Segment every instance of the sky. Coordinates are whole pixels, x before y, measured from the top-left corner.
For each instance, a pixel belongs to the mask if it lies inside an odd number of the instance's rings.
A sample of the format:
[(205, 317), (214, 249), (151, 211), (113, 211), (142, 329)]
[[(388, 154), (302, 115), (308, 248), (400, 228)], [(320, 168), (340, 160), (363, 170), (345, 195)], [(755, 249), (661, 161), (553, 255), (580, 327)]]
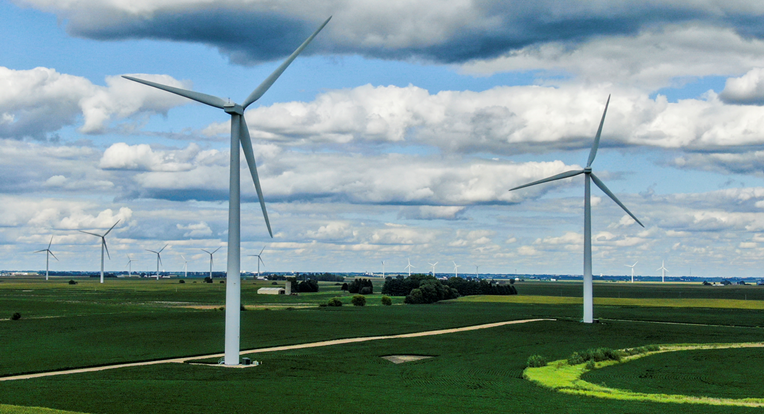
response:
[(593, 274), (628, 275), (635, 261), (635, 275), (659, 275), (663, 260), (670, 276), (763, 277), (763, 1), (569, 1), (361, 0), (357, 1), (145, 0), (0, 0), (0, 189), (0, 270), (45, 270), (45, 255), (33, 252), (52, 246), (51, 270), (99, 270), (99, 239), (79, 231), (104, 232), (120, 220), (108, 237), (107, 271), (142, 270), (155, 270), (157, 256), (147, 251), (162, 248), (163, 271), (207, 271), (210, 257), (200, 249), (222, 248), (215, 256), (215, 271), (225, 270), (228, 204), (229, 116), (222, 111), (121, 78), (125, 74), (241, 102), (330, 15), (330, 22), (266, 93), (245, 112), (274, 237), (270, 238), (242, 156), (242, 271), (254, 271), (262, 248), (263, 271), (404, 273), (408, 259), (418, 272), (454, 273), (472, 273), (581, 274), (583, 242), (583, 176), (510, 192), (510, 188), (585, 165), (609, 94), (610, 100), (593, 171), (645, 226), (641, 227), (594, 185), (592, 194)]

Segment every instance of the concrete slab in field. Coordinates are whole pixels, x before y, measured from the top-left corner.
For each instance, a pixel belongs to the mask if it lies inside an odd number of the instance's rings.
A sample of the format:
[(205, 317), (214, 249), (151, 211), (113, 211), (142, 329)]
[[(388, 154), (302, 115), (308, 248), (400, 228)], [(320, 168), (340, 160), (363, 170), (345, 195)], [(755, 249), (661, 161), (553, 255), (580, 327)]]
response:
[(398, 364), (402, 363), (415, 361), (425, 359), (432, 358), (432, 356), (412, 355), (392, 355), (388, 356), (383, 356), (382, 358), (394, 363), (394, 364)]

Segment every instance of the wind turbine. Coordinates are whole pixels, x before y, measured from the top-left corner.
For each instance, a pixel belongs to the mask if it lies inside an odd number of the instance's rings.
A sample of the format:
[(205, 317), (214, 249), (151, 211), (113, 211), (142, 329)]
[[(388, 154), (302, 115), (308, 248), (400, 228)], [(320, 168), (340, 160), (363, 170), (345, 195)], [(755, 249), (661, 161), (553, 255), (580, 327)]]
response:
[[(219, 247), (217, 248), (211, 252), (207, 250), (203, 249), (200, 249), (203, 251), (209, 254), (210, 256), (210, 278), (212, 281), (213, 275), (213, 254), (219, 250), (221, 248)], [(228, 280), (228, 276), (227, 274), (227, 278)]]
[(160, 278), (160, 270), (161, 258), (160, 253), (168, 246), (166, 245), (158, 251), (155, 251), (147, 249), (145, 250), (154, 253), (157, 255), (157, 264), (156, 279), (159, 280)]
[(478, 273), (479, 265), (477, 265), (475, 266), (476, 270), (475, 274), (476, 279), (478, 279)]
[(46, 249), (36, 251), (33, 253), (38, 253), (45, 252), (46, 254), (46, 279), (44, 280), (48, 281), (49, 279), (49, 257), (52, 256), (58, 261), (57, 257), (56, 257), (50, 249), (52, 242), (53, 237), (52, 235), (48, 246)]
[(410, 261), (410, 259), (407, 259), (408, 263), (409, 264), (405, 267), (408, 269), (408, 275), (411, 276), (411, 269), (414, 268), (411, 264)]
[(591, 238), (591, 214), (590, 191), (590, 179), (607, 195), (615, 202), (629, 215), (639, 224), (644, 227), (642, 223), (631, 213), (592, 171), (592, 164), (595, 158), (598, 148), (608, 105), (610, 101), (610, 95), (609, 95), (585, 168), (580, 170), (574, 170), (561, 173), (550, 177), (513, 188), (508, 191), (512, 191), (539, 184), (576, 176), (583, 173), (585, 177), (584, 204), (584, 254), (583, 277), (583, 323), (593, 323), (592, 265)]
[(434, 263), (427, 263), (432, 266), (432, 274), (435, 278), (435, 267), (438, 263), (437, 261)]
[(256, 255), (249, 255), (257, 257), (258, 265), (257, 277), (259, 278), (260, 276), (260, 265), (262, 262), (265, 267), (265, 263), (262, 260), (261, 256), (266, 246), (264, 246), (260, 253)]
[(668, 272), (668, 268), (667, 270), (664, 265), (664, 261), (662, 261), (662, 266), (658, 269), (656, 270), (661, 270), (662, 272), (662, 283), (666, 282), (665, 281), (665, 272)]
[(110, 257), (105, 238), (109, 233), (120, 221), (119, 219), (113, 226), (102, 235), (90, 232), (79, 230), (80, 232), (98, 237), (101, 239), (101, 264), (100, 279), (100, 283), (104, 283), (104, 251), (105, 251), (110, 260)]
[(228, 243), (226, 298), (225, 354), (224, 365), (239, 365), (241, 284), (240, 263), (240, 163), (239, 151), (241, 144), (258, 196), (269, 235), (273, 237), (257, 173), (252, 145), (244, 115), (245, 109), (263, 95), (302, 51), (326, 25), (331, 20), (331, 16), (310, 36), (270, 75), (256, 88), (251, 92), (242, 105), (214, 96), (164, 85), (128, 76), (123, 76), (127, 79), (170, 92), (223, 110), (231, 116), (230, 173), (229, 200)]
[(183, 266), (184, 274), (184, 278), (187, 278), (187, 263), (188, 263), (186, 259), (185, 260), (185, 256), (181, 254), (182, 259), (183, 257), (184, 263), (184, 268)]
[(460, 267), (460, 265), (457, 265), (456, 262), (453, 261), (455, 274), (455, 277), (458, 277), (458, 267)]
[(382, 273), (382, 277), (385, 278), (385, 261), (381, 261), (382, 266), (383, 268)]
[(129, 273), (129, 277), (133, 275), (131, 275), (132, 269), (132, 259), (128, 254), (128, 259), (129, 259), (126, 265), (127, 268), (128, 266)]
[(635, 264), (631, 265), (625, 265), (626, 267), (630, 267), (631, 269), (631, 283), (634, 283), (634, 268), (638, 262), (636, 260)]

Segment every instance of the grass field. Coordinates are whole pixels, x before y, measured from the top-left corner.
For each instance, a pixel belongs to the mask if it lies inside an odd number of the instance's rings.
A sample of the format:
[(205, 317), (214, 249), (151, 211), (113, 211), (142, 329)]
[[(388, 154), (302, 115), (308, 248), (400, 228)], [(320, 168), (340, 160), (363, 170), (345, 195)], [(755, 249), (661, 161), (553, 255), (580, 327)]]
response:
[[(612, 401), (557, 393), (521, 379), (528, 355), (541, 354), (551, 360), (566, 358), (571, 352), (593, 347), (620, 348), (665, 343), (761, 342), (763, 334), (762, 287), (742, 286), (735, 290), (679, 285), (653, 287), (641, 284), (596, 284), (596, 297), (611, 298), (614, 302), (596, 303), (595, 313), (603, 322), (587, 326), (578, 322), (582, 305), (570, 299), (582, 286), (570, 283), (517, 283), (520, 295), (504, 301), (468, 298), (431, 305), (402, 305), (399, 297), (392, 306), (380, 306), (380, 294), (370, 295), (367, 307), (318, 308), (318, 304), (336, 296), (350, 302), (334, 284), (321, 284), (321, 292), (291, 297), (257, 295), (255, 290), (271, 282), (243, 282), (242, 302), (253, 310), (242, 312), (242, 349), (313, 342), (330, 339), (414, 332), (528, 318), (554, 318), (558, 320), (431, 337), (389, 340), (251, 355), (264, 365), (243, 369), (177, 364), (168, 364), (1, 383), (0, 404), (44, 407), (88, 413), (301, 412), (350, 412), (373, 413), (389, 411), (434, 413), (491, 412), (631, 413), (688, 412), (682, 404)], [(213, 308), (224, 305), (224, 286), (169, 280), (108, 280), (103, 286), (88, 279), (69, 286), (65, 280), (53, 282), (3, 280), (0, 284), (0, 315), (21, 312), (20, 321), (0, 320), (0, 375), (222, 352), (224, 313)], [(752, 408), (703, 406), (693, 406), (693, 413), (752, 413)], [(723, 307), (677, 307), (674, 299), (711, 299)], [(399, 354), (428, 355), (435, 357), (396, 365), (380, 357)], [(727, 368), (719, 357), (702, 364), (713, 371)], [(742, 388), (763, 397), (762, 382)], [(720, 297), (697, 297), (720, 291)]]

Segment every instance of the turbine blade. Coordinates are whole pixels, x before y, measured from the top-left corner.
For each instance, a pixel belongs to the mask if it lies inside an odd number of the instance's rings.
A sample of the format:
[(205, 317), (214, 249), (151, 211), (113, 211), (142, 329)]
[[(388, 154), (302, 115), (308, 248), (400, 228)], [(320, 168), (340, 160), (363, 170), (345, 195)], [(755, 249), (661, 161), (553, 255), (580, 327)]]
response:
[(48, 250), (48, 251), (51, 255), (52, 256), (58, 261), (58, 260), (54, 253)]
[(79, 230), (77, 231), (79, 231), (86, 234), (92, 235), (98, 237), (102, 237), (102, 235), (90, 232)]
[(165, 249), (168, 245), (167, 244), (161, 249), (160, 249), (158, 253), (159, 253), (164, 250), (164, 247)]
[(219, 247), (215, 249), (211, 254), (213, 254), (218, 251), (221, 247)]
[(107, 254), (107, 255), (110, 260), (110, 256), (107, 243), (106, 242), (105, 237), (102, 237), (102, 242)]
[(610, 99), (611, 94), (609, 94), (598, 130), (591, 150), (589, 155), (588, 160), (586, 167), (590, 167), (594, 160), (598, 149), (600, 139), (606, 113)]
[(263, 260), (259, 257), (258, 256), (258, 261), (259, 259), (260, 263), (264, 264), (262, 265), (265, 266), (265, 264)]
[(543, 183), (558, 180), (575, 176), (583, 173), (585, 170), (573, 170), (565, 172), (547, 178), (535, 181), (530, 183), (515, 187), (508, 191), (512, 191), (523, 188)]
[(266, 246), (264, 246), (258, 256), (259, 258), (260, 256), (263, 252)]
[(52, 244), (53, 235), (52, 237), (51, 235), (51, 239), (48, 246), (48, 250), (49, 250)]
[(119, 220), (110, 228), (109, 229), (103, 236), (104, 238), (111, 230), (112, 232), (112, 230), (121, 220), (121, 219)]
[(273, 234), (268, 217), (267, 211), (258, 176), (250, 137), (244, 116), (240, 116), (240, 142), (254, 183), (268, 231), (270, 236), (273, 238)]
[(37, 253), (49, 251), (44, 249), (42, 250), (35, 251), (32, 253)]
[(593, 174), (591, 173), (590, 175), (594, 183), (615, 202), (642, 227), (645, 227), (637, 218), (634, 214), (629, 211), (626, 206), (624, 206), (612, 192), (608, 189), (604, 183)]
[(212, 253), (204, 249), (199, 249), (201, 250), (211, 255), (212, 255)]
[(122, 77), (130, 80), (150, 86), (188, 98), (204, 104), (223, 109), (227, 101), (215, 96), (165, 85), (129, 76), (123, 75)]
[(247, 97), (242, 105), (244, 109), (261, 97), (273, 84), (291, 63), (326, 25), (332, 17), (330, 16), (321, 26), (298, 47), (274, 72), (267, 78)]

